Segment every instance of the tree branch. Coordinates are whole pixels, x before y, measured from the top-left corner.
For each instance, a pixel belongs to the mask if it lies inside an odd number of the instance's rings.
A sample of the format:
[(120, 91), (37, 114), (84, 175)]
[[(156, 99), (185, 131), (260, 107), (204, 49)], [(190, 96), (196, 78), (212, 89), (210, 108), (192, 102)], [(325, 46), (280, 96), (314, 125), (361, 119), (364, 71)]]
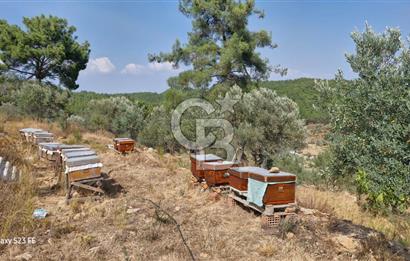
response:
[(34, 76), (35, 76), (35, 74), (30, 72), (20, 70), (15, 68), (9, 67), (7, 68), (10, 70), (16, 71), (20, 73), (29, 75)]

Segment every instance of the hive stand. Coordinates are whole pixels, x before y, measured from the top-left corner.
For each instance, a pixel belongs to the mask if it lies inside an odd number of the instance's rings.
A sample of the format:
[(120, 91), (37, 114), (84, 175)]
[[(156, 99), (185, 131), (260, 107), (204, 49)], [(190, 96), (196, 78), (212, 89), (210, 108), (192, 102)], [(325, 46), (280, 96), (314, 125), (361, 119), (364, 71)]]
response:
[[(120, 184), (116, 183), (114, 179), (110, 177), (105, 173), (101, 173), (101, 176), (97, 178), (93, 178), (76, 181), (68, 182), (68, 175), (66, 175), (66, 182), (67, 186), (66, 187), (67, 191), (66, 198), (67, 205), (71, 200), (72, 194), (73, 189), (78, 188), (85, 189), (91, 191), (95, 193), (99, 196), (106, 195), (113, 195), (123, 190), (122, 186)], [(89, 197), (83, 197), (78, 199), (90, 198)]]
[(72, 191), (74, 187), (89, 190), (97, 193), (101, 195), (105, 194), (104, 190), (102, 189), (104, 177), (101, 177), (83, 180), (79, 181), (75, 181), (70, 183), (68, 180), (68, 175), (66, 175), (67, 193), (66, 198), (67, 202), (71, 199), (72, 195)]
[(247, 201), (247, 191), (239, 191), (234, 188), (230, 187), (230, 192), (228, 195), (230, 205), (231, 204), (238, 203), (245, 207), (253, 210), (260, 214), (261, 214), (261, 227), (266, 229), (278, 226), (283, 220), (289, 220), (295, 217), (296, 213), (290, 211), (298, 205), (296, 203), (292, 203), (279, 205), (266, 205), (262, 207), (256, 205), (252, 203)]

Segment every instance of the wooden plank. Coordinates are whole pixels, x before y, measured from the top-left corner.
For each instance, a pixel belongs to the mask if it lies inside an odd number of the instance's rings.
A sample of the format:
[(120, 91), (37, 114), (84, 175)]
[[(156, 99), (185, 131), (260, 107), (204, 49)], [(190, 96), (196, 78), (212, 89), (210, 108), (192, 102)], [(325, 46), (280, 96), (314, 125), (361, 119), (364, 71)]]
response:
[(89, 185), (78, 182), (72, 182), (71, 185), (75, 186), (89, 190), (90, 190), (104, 194), (104, 191), (102, 189), (95, 187), (93, 187)]

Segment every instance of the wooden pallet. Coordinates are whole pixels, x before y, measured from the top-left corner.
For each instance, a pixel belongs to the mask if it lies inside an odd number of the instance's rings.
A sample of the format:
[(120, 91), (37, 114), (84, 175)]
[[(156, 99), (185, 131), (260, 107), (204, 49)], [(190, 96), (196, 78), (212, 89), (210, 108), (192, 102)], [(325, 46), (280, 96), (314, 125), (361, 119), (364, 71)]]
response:
[(275, 227), (279, 225), (283, 220), (287, 220), (292, 218), (297, 215), (292, 212), (286, 212), (286, 208), (291, 208), (296, 206), (296, 203), (285, 204), (279, 205), (266, 205), (262, 207), (256, 205), (252, 203), (247, 201), (247, 193), (243, 191), (239, 191), (235, 189), (231, 188), (231, 192), (228, 196), (228, 203), (231, 205), (238, 203), (247, 208), (249, 208), (261, 214), (261, 227), (265, 229)]

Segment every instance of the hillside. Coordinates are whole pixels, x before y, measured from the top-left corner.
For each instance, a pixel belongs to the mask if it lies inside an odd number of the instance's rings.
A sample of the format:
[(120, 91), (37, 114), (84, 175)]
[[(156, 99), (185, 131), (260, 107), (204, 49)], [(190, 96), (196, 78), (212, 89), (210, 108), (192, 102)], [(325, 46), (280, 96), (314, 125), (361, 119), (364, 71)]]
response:
[[(298, 104), (302, 118), (306, 119), (307, 122), (325, 122), (327, 118), (326, 113), (314, 108), (316, 101), (317, 92), (314, 88), (314, 79), (304, 78), (294, 80), (272, 81), (263, 82), (260, 86), (274, 90), (279, 94), (290, 98)], [(99, 99), (120, 96), (124, 96), (134, 101), (142, 102), (148, 105), (156, 105), (164, 101), (167, 91), (162, 93), (146, 92), (127, 93), (109, 94), (103, 94), (99, 93), (82, 91), (82, 92), (73, 92), (73, 98), (68, 106), (69, 111), (74, 114), (77, 114), (85, 109), (87, 104), (91, 99)]]
[[(104, 171), (124, 187), (124, 191), (112, 197), (90, 197), (80, 200), (81, 194), (76, 194), (70, 204), (66, 206), (64, 190), (53, 186), (56, 182), (52, 164), (44, 159), (38, 160), (35, 149), (22, 144), (17, 134), (18, 129), (28, 125), (48, 129), (57, 135), (60, 141), (65, 142), (64, 134), (55, 124), (27, 122), (8, 122), (4, 139), (14, 146), (14, 151), (21, 156), (30, 167), (29, 184), (21, 183), (26, 187), (15, 189), (15, 194), (7, 193), (6, 185), (2, 185), (1, 193), (7, 195), (1, 206), (7, 225), (1, 229), (3, 237), (22, 235), (36, 237), (36, 245), (0, 245), (0, 260), (42, 260), (46, 255), (49, 260), (189, 260), (189, 255), (172, 220), (152, 203), (157, 204), (177, 221), (189, 247), (197, 260), (382, 260), (406, 260), (409, 252), (397, 243), (386, 239), (384, 235), (368, 226), (388, 228), (396, 224), (383, 217), (374, 217), (368, 213), (363, 213), (355, 202), (357, 198), (345, 192), (322, 191), (310, 186), (298, 186), (297, 199), (301, 209), (294, 224), (273, 230), (261, 230), (259, 215), (227, 201), (225, 196), (192, 183), (188, 155), (159, 154), (154, 150), (140, 146), (135, 153), (123, 157), (104, 146), (110, 142), (112, 137), (109, 133), (84, 133), (83, 141), (97, 151), (104, 165)], [(33, 208), (46, 208), (50, 215), (43, 220), (32, 220), (31, 215)], [(25, 230), (20, 230), (24, 220)]]
[(325, 122), (327, 118), (326, 112), (321, 111), (317, 105), (315, 109), (314, 104), (317, 104), (317, 98), (318, 92), (314, 88), (314, 79), (306, 78), (302, 78), (293, 80), (273, 81), (269, 81), (261, 83), (262, 87), (269, 88), (276, 91), (278, 94), (289, 97), (298, 104), (301, 116), (309, 122)]

